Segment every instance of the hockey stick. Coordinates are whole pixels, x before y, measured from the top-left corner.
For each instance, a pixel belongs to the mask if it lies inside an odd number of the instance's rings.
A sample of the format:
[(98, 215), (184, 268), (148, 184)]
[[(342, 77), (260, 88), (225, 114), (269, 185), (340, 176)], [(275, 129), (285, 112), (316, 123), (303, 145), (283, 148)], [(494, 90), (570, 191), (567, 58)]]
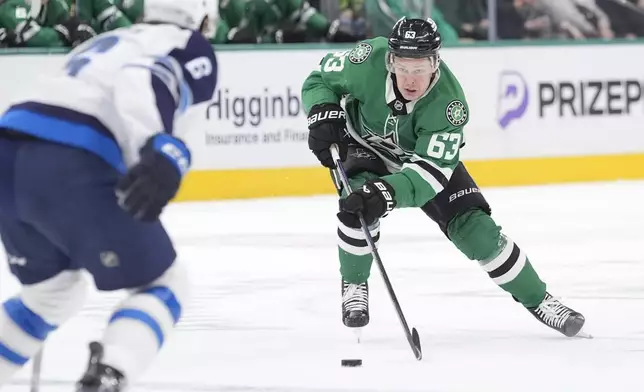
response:
[(30, 384), (30, 392), (39, 392), (41, 373), (43, 354), (43, 347), (34, 357), (32, 360), (32, 370)]
[[(362, 214), (358, 214), (362, 229), (374, 259), (379, 269), (390, 297), (392, 301), (401, 324), (403, 328), (408, 342), (417, 360), (422, 360), (422, 355), (421, 346), (418, 331), (413, 327), (411, 332), (391, 283), (387, 274), (372, 236)], [(330, 150), (332, 156), (336, 166), (335, 172), (343, 186), (344, 186), (348, 193), (352, 192), (347, 175), (343, 167), (339, 154), (337, 146), (333, 145)]]

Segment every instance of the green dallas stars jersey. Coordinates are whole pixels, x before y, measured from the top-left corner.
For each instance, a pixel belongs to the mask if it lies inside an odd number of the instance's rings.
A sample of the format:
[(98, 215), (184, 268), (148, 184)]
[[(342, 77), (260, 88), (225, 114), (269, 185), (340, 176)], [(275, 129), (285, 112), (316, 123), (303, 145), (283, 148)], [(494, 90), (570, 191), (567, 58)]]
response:
[(286, 22), (291, 24), (298, 29), (319, 37), (325, 36), (329, 28), (329, 22), (327, 18), (305, 0), (247, 0), (248, 5), (246, 12), (251, 26), (253, 26), (259, 35), (262, 43), (275, 42), (274, 34), (278, 29), (283, 28)]
[(110, 31), (118, 28), (130, 26), (138, 20), (143, 12), (144, 0), (76, 0), (76, 14), (81, 20), (91, 22), (92, 26), (99, 34), (103, 32)]
[[(4, 28), (14, 33), (16, 37), (14, 42), (10, 45), (33, 47), (61, 47), (65, 45), (58, 32), (53, 28), (56, 24), (61, 23), (69, 18), (69, 11), (68, 4), (62, 0), (51, 0), (46, 4), (42, 5), (39, 10), (31, 8), (31, 1), (21, 0), (0, 0), (0, 28)], [(32, 14), (38, 12), (37, 16)]]
[(416, 101), (406, 102), (395, 96), (392, 76), (386, 69), (387, 38), (380, 37), (360, 42), (352, 51), (327, 54), (322, 60), (319, 69), (311, 73), (305, 81), (302, 90), (302, 100), (307, 113), (315, 104), (330, 103), (340, 103), (344, 96), (349, 132), (354, 139), (380, 156), (386, 163), (392, 174), (382, 177), (394, 188), (397, 207), (418, 207), (424, 205), (444, 188), (459, 160), (459, 152), (463, 142), (463, 128), (467, 123), (469, 110), (460, 84), (443, 61), (427, 92)]

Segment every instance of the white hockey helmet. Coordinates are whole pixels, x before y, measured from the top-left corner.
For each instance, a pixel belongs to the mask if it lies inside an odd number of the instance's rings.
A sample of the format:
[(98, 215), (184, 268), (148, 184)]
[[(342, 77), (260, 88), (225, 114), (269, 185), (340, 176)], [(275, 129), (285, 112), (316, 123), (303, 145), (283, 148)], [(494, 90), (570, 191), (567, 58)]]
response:
[[(143, 22), (157, 22), (173, 24), (186, 28), (201, 31), (209, 38), (214, 34), (216, 21), (218, 14), (218, 0), (144, 0)], [(201, 30), (202, 24), (207, 17), (207, 23), (205, 29)]]

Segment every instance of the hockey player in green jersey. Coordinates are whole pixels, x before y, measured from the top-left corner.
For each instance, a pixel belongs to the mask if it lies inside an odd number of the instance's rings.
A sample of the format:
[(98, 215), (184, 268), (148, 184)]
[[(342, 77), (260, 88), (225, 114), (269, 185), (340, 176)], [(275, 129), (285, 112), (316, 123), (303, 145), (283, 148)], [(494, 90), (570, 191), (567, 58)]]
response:
[[(351, 51), (325, 55), (319, 66), (303, 83), (302, 98), (308, 116), (309, 134), (309, 147), (325, 167), (335, 167), (329, 148), (336, 143), (354, 191), (341, 197), (337, 231), (342, 282), (342, 319), (347, 327), (363, 327), (369, 322), (368, 287), (372, 257), (357, 215), (362, 214), (376, 243), (380, 236), (380, 219), (395, 208), (417, 207), (435, 221), (446, 236), (469, 259), (476, 260), (491, 279), (543, 323), (567, 336), (579, 335), (585, 321), (583, 315), (566, 306), (546, 291), (546, 286), (535, 271), (525, 252), (504, 233), (491, 216), (491, 209), (459, 158), (459, 153), (464, 141), (463, 130), (469, 119), (469, 109), (459, 82), (439, 55), (441, 40), (435, 23), (431, 20), (401, 18), (395, 25), (388, 39), (381, 37), (361, 42)], [(342, 97), (346, 98), (344, 108), (340, 106)]]
[(96, 35), (93, 29), (85, 23), (80, 22), (77, 18), (70, 18), (68, 3), (64, 0), (6, 0), (0, 2), (0, 38), (4, 46), (17, 47), (73, 47), (91, 38)]
[[(314, 7), (304, 0), (246, 0), (246, 13), (247, 23), (236, 27), (250, 29), (260, 43), (287, 43), (325, 40), (331, 42), (349, 42), (353, 43), (365, 37), (358, 37), (339, 29), (340, 24), (339, 20), (330, 21)], [(241, 34), (246, 36), (249, 34)]]
[(362, 38), (345, 32), (339, 29), (340, 21), (329, 22), (327, 18), (307, 2), (302, 0), (221, 0), (219, 4), (219, 18), (216, 24), (216, 31), (210, 39), (213, 44), (231, 43), (235, 44), (250, 43), (285, 43), (327, 40), (333, 42), (355, 42)]
[(76, 13), (80, 19), (92, 22), (92, 26), (100, 33), (132, 25), (142, 16), (143, 10), (144, 0), (76, 0)]
[(220, 0), (218, 4), (218, 14), (215, 23), (215, 30), (209, 39), (212, 44), (218, 44), (231, 43), (235, 44), (252, 43), (258, 43), (258, 38), (255, 29), (250, 26), (247, 16), (247, 0)]

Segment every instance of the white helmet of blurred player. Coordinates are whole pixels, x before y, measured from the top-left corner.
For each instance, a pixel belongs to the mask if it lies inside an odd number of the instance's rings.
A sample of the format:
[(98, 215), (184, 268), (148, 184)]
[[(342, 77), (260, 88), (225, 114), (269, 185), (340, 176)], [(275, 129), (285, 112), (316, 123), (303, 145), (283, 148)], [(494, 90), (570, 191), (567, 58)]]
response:
[(209, 38), (213, 37), (215, 30), (215, 25), (218, 14), (218, 0), (145, 0), (144, 5), (143, 22), (156, 22), (173, 24), (190, 29), (200, 31)]

